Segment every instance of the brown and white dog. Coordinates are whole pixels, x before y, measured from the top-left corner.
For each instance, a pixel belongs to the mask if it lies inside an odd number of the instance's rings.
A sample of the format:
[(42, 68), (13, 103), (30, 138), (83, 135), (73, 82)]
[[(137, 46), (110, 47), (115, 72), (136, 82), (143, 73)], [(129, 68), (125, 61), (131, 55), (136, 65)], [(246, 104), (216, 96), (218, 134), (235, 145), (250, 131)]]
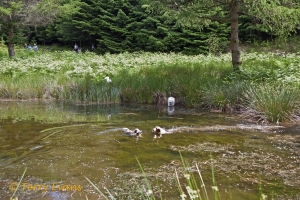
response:
[(152, 132), (154, 133), (154, 138), (158, 138), (162, 137), (162, 134), (167, 134), (171, 133), (171, 132), (165, 129), (158, 126), (154, 127), (156, 128), (153, 128)]
[(142, 136), (142, 131), (141, 130), (137, 128), (133, 130), (131, 130), (128, 128), (123, 128), (124, 133), (129, 136), (134, 137), (142, 137), (141, 134)]

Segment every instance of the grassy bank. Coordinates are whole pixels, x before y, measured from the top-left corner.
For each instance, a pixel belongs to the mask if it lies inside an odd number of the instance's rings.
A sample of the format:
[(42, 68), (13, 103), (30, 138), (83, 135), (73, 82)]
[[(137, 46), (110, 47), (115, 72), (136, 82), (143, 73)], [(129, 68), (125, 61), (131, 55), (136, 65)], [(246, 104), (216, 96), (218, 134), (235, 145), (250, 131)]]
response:
[[(190, 107), (205, 108), (229, 112), (243, 112), (245, 116), (250, 117), (258, 121), (273, 122), (290, 121), (296, 119), (299, 112), (298, 103), (300, 99), (299, 93), (300, 73), (300, 56), (295, 53), (288, 54), (268, 53), (243, 53), (243, 64), (239, 73), (232, 71), (230, 53), (219, 56), (207, 55), (189, 56), (177, 54), (149, 53), (127, 53), (114, 55), (110, 54), (98, 55), (89, 52), (78, 54), (72, 51), (49, 51), (29, 52), (21, 48), (16, 50), (16, 58), (10, 59), (4, 56), (6, 50), (3, 46), (0, 52), (0, 99), (60, 99), (83, 103), (113, 103), (128, 102), (154, 104), (165, 104), (167, 96), (175, 96), (177, 104)], [(109, 84), (103, 79), (108, 74), (113, 81)]]

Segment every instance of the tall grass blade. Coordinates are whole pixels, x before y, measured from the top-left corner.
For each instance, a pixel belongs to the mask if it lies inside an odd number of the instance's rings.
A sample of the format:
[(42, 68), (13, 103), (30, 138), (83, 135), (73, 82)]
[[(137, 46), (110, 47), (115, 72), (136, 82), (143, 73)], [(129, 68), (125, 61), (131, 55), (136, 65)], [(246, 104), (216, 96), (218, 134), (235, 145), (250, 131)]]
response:
[(153, 195), (153, 190), (149, 181), (147, 178), (146, 173), (144, 171), (142, 166), (139, 161), (137, 157), (136, 158), (136, 159), (141, 170), (143, 174), (144, 179), (147, 186), (148, 191), (147, 189), (146, 194), (147, 195), (149, 199), (151, 199), (155, 200), (154, 193)]
[(219, 191), (216, 181), (215, 177), (213, 164), (212, 159), (211, 157), (211, 162), (212, 176), (213, 185), (212, 187), (214, 198), (215, 200), (219, 200)]
[(205, 195), (205, 199), (208, 200), (209, 199), (208, 196), (205, 184), (202, 177), (201, 172), (199, 169), (197, 162), (196, 165), (197, 171), (201, 180), (201, 184), (202, 182), (201, 187), (201, 191), (202, 189)]
[[(163, 200), (162, 194), (161, 191), (162, 191), (159, 187), (159, 191), (160, 199)], [(156, 185), (159, 186), (159, 184), (156, 176)]]
[[(10, 198), (10, 200), (15, 200), (13, 198), (15, 195), (23, 179), (27, 169), (27, 167), (26, 167), (21, 177), (20, 181), (19, 181), (17, 186), (13, 194)], [(16, 197), (15, 199), (17, 199)]]
[(178, 174), (176, 168), (175, 169), (175, 174), (177, 182), (178, 189), (179, 189), (181, 199), (183, 200), (187, 197), (182, 188), (180, 182)]
[(188, 162), (184, 160), (182, 155), (180, 151), (179, 152), (180, 156), (183, 166), (184, 172), (184, 176), (186, 179), (188, 186), (186, 186), (187, 191), (191, 199), (198, 199), (202, 200), (201, 194), (195, 178), (192, 171), (191, 172), (191, 167), (190, 167)]
[(77, 124), (73, 125), (70, 125), (66, 126), (56, 127), (45, 129), (39, 132), (41, 133), (46, 132), (51, 130), (60, 129), (68, 128), (78, 126), (83, 126), (87, 124)]
[(86, 177), (84, 178), (97, 190), (99, 194), (100, 194), (107, 200), (109, 200), (109, 198), (98, 189), (97, 186), (94, 185), (92, 181), (91, 181)]
[(55, 134), (63, 131), (64, 130), (57, 130), (59, 131), (55, 131), (42, 139), (43, 140), (44, 140)]
[(106, 193), (108, 193), (110, 198), (113, 200), (115, 200), (115, 198), (114, 197), (106, 187), (103, 188), (108, 192)]

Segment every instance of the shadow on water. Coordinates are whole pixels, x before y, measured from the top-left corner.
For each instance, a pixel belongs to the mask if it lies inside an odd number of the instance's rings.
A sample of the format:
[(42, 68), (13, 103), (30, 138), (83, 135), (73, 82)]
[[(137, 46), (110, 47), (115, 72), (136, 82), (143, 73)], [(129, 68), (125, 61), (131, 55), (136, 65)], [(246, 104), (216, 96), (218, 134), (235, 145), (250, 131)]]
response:
[[(175, 112), (169, 113), (167, 108), (141, 105), (76, 105), (59, 102), (15, 102), (0, 102), (1, 115), (0, 132), (1, 151), (0, 156), (0, 199), (9, 199), (26, 166), (26, 174), (16, 195), (21, 199), (98, 199), (99, 195), (84, 177), (88, 177), (105, 194), (111, 193), (116, 199), (137, 199), (141, 198), (137, 185), (145, 185), (144, 179), (136, 159), (142, 164), (148, 180), (152, 183), (155, 195), (161, 191), (163, 199), (179, 199), (179, 193), (175, 179), (175, 169), (182, 173), (182, 166), (178, 152), (181, 151), (184, 158), (188, 160), (192, 169), (196, 162), (200, 168), (210, 199), (214, 199), (212, 195), (211, 164), (213, 163), (221, 199), (257, 199), (259, 192), (259, 182), (261, 182), (263, 193), (274, 199), (299, 199), (300, 185), (300, 144), (299, 129), (297, 125), (280, 127), (273, 126), (260, 126), (243, 121), (234, 115), (214, 114), (176, 107)], [(153, 139), (152, 129), (157, 125), (169, 129), (178, 130), (171, 134), (167, 134), (158, 139)], [(124, 135), (122, 127), (127, 127), (131, 129), (138, 128), (143, 131), (142, 137), (138, 139)]]

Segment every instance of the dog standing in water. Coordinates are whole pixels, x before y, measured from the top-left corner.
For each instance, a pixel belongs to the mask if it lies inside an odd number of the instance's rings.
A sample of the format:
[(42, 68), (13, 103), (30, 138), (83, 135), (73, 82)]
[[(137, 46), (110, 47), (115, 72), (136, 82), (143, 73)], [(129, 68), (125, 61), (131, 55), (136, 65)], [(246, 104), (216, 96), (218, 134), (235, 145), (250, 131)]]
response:
[(129, 136), (134, 137), (138, 137), (136, 138), (141, 137), (142, 137), (141, 134), (142, 136), (142, 131), (141, 130), (137, 128), (133, 130), (131, 130), (128, 128), (123, 128), (124, 133)]

